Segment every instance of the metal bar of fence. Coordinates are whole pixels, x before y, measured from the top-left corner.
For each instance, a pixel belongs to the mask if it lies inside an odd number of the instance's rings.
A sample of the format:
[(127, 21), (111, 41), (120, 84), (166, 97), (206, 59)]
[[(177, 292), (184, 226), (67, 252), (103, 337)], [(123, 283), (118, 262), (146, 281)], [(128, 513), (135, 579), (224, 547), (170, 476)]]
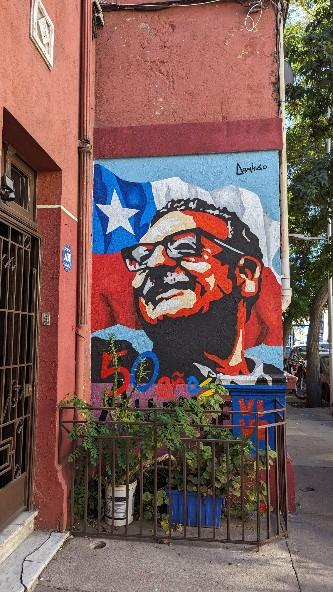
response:
[(265, 432), (265, 446), (266, 468), (266, 508), (267, 530), (267, 534), (266, 538), (269, 539), (271, 535), (271, 518), (270, 501), (271, 503), (270, 496), (270, 470), (269, 447), (269, 429), (270, 428), (266, 427)]
[[(274, 415), (276, 410), (268, 409), (262, 409), (264, 410), (253, 412), (251, 413), (254, 414), (258, 414), (259, 418), (260, 417), (267, 415), (271, 415), (274, 411)], [(286, 407), (283, 407), (278, 411), (282, 412), (286, 411)], [(244, 412), (244, 414), (246, 413), (248, 412)]]
[[(136, 533), (130, 533), (126, 536), (120, 533), (116, 535), (116, 538), (120, 540), (138, 540), (138, 537)], [(182, 541), (198, 542), (198, 538), (193, 536), (185, 536), (187, 537), (177, 535), (177, 537), (174, 537), (173, 540)], [(227, 539), (220, 539), (209, 537), (205, 537), (199, 540), (201, 540), (208, 543), (213, 542), (217, 542), (223, 544), (227, 543)], [(244, 545), (243, 539), (233, 539), (232, 544), (240, 545)], [(144, 534), (139, 540), (152, 540), (151, 534)], [(257, 542), (250, 540), (246, 542), (246, 545), (253, 546), (257, 546)], [(99, 536), (97, 532), (89, 532), (89, 537), (94, 538)], [(82, 532), (74, 531), (72, 536), (82, 536)], [(272, 537), (271, 541), (272, 541), (281, 537)], [(104, 533), (103, 536), (107, 538), (107, 534)]]
[(186, 464), (187, 460), (186, 455), (186, 442), (183, 441), (183, 526), (184, 538), (186, 538), (187, 522), (187, 479)]
[[(62, 420), (62, 425), (64, 426), (67, 424), (75, 424), (77, 423), (81, 425), (87, 422), (86, 421), (72, 419), (70, 420)], [(233, 423), (228, 424), (227, 429), (236, 428), (240, 428), (244, 427), (242, 423)], [(244, 417), (255, 417), (257, 414), (257, 412), (243, 412), (240, 414)], [(123, 425), (122, 421), (110, 420), (107, 424), (116, 426), (119, 425)], [(147, 422), (146, 425), (153, 427), (154, 425), (159, 426), (164, 424), (157, 422)], [(221, 425), (215, 425), (214, 428), (216, 429), (225, 430), (227, 426)], [(131, 422), (131, 425), (142, 425), (142, 421), (138, 421), (140, 420)], [(270, 413), (266, 412), (258, 412), (259, 416), (272, 414), (272, 410)], [(207, 427), (207, 425), (198, 423), (196, 425), (197, 428), (202, 428)], [(96, 424), (105, 425), (105, 421), (103, 420), (97, 421), (96, 420)], [(269, 422), (270, 425), (274, 425), (280, 423), (277, 421), (275, 422)], [(241, 413), (239, 412), (231, 412), (238, 415)], [(142, 411), (141, 409), (137, 411)], [(65, 408), (68, 410), (69, 408)]]
[(279, 431), (279, 450), (280, 454), (279, 471), (279, 486), (280, 508), (280, 520), (282, 521), (284, 514), (284, 501), (283, 497), (284, 485), (284, 473), (283, 450), (283, 427), (281, 424)]
[(144, 520), (143, 511), (143, 480), (144, 476), (143, 469), (142, 447), (142, 443), (141, 441), (140, 450), (140, 465), (139, 472), (140, 470), (139, 487), (139, 510), (140, 514), (139, 523), (139, 533), (141, 537), (143, 533), (143, 518)]
[[(198, 537), (200, 540), (201, 536), (201, 495), (200, 462), (200, 441), (198, 441), (197, 444), (197, 482), (197, 521)], [(213, 521), (215, 518), (213, 514), (213, 516)]]
[(215, 521), (216, 513), (216, 489), (215, 485), (216, 477), (216, 469), (215, 465), (216, 459), (215, 457), (216, 453), (216, 445), (214, 441), (211, 446), (212, 448), (212, 489), (213, 501), (212, 499), (213, 507), (213, 538), (215, 541), (216, 537), (216, 519)]
[(116, 444), (115, 439), (113, 436), (112, 443), (112, 517), (111, 530), (111, 534), (113, 534), (115, 525), (114, 523), (115, 511), (115, 488), (116, 486), (115, 481), (115, 477), (116, 455)]
[(89, 464), (88, 453), (87, 451), (85, 457), (84, 478), (84, 533), (86, 534), (87, 530), (88, 520), (88, 507), (89, 485)]
[(154, 422), (154, 538), (158, 537), (157, 536), (157, 439), (156, 422)]
[(282, 426), (277, 425), (274, 427), (275, 433), (275, 448), (276, 452), (275, 467), (275, 482), (276, 504), (276, 527), (277, 535), (280, 535), (280, 489), (279, 478), (280, 474), (279, 463), (279, 454), (280, 450), (279, 445), (279, 428)]
[[(178, 411), (174, 408), (170, 407), (162, 407), (154, 408), (148, 406), (144, 407), (140, 407), (137, 411), (146, 413), (147, 412), (155, 414), (163, 412), (171, 413), (175, 413)], [(114, 407), (106, 405), (104, 406), (94, 406), (91, 408), (95, 411), (107, 410), (110, 411), (114, 410)], [(229, 409), (227, 414), (244, 414), (244, 412), (249, 413), (256, 415), (257, 411), (246, 411)], [(280, 401), (277, 398), (273, 403), (281, 406), (281, 410), (286, 410), (286, 405), (282, 405)], [(214, 412), (216, 415), (216, 411), (208, 408), (203, 410), (206, 414), (210, 415)], [(260, 411), (257, 413), (263, 414), (267, 412), (272, 414), (273, 408)], [(67, 409), (75, 409), (75, 405), (68, 405)]]
[(244, 447), (242, 444), (241, 449), (241, 466), (240, 464), (241, 472), (240, 478), (241, 480), (241, 510), (242, 530), (242, 541), (245, 542), (245, 500), (244, 473)]
[(102, 532), (101, 531), (101, 516), (102, 496), (102, 492), (101, 488), (102, 484), (102, 442), (100, 439), (98, 442), (98, 533)]
[(230, 542), (230, 513), (231, 509), (230, 490), (230, 456), (229, 441), (227, 440), (225, 444), (226, 444), (226, 464), (227, 492), (227, 541)]
[(255, 435), (256, 443), (256, 473), (255, 477), (256, 491), (256, 503), (257, 509), (256, 507), (257, 515), (257, 548), (259, 548), (261, 541), (261, 533), (260, 510), (260, 495), (259, 472), (259, 448), (260, 444), (259, 439), (259, 413), (256, 413), (256, 431), (255, 429), (256, 437)]
[(125, 535), (127, 535), (128, 529), (128, 523), (129, 501), (129, 441), (130, 440), (126, 439), (125, 453), (126, 457), (126, 490), (125, 511)]
[[(249, 417), (254, 417), (258, 414), (260, 417), (272, 414), (273, 409), (268, 409), (260, 411), (238, 410), (230, 410), (227, 415), (233, 416), (237, 416), (239, 415)], [(144, 415), (148, 411), (158, 411), (159, 413), (166, 412), (170, 414), (175, 414), (175, 409), (171, 408), (152, 409), (150, 408), (138, 408), (136, 411)], [(100, 411), (105, 411), (110, 412), (114, 408), (110, 407), (94, 407), (93, 409), (95, 412)], [(156, 419), (154, 420), (146, 421), (145, 424), (154, 426), (154, 424), (159, 425), (158, 421)], [(123, 424), (122, 420), (110, 420), (109, 423), (116, 424)], [(224, 428), (227, 427), (223, 424), (215, 424), (215, 427), (220, 428)], [(205, 415), (211, 415), (213, 411), (209, 410), (204, 410)], [(132, 425), (141, 424), (141, 420), (131, 422)], [(96, 423), (100, 423), (104, 424), (106, 420), (96, 420)], [(66, 409), (69, 410), (75, 410), (75, 407), (68, 406)], [(286, 407), (281, 407), (280, 412), (286, 412)], [(72, 423), (72, 420), (64, 420), (63, 423)], [(204, 424), (197, 423), (197, 427), (204, 426)], [(236, 425), (238, 426), (242, 424), (228, 424), (227, 428), (231, 425)], [(79, 420), (79, 423), (82, 423), (82, 420)]]
[(71, 476), (71, 481), (70, 502), (70, 530), (73, 531), (74, 529), (74, 517), (75, 497), (75, 477), (76, 467), (74, 462), (73, 465)]
[(61, 407), (59, 407), (58, 414), (59, 424), (58, 443), (58, 464), (61, 464), (61, 460), (62, 442), (62, 426), (63, 408)]
[[(206, 443), (215, 443), (217, 444), (221, 442), (229, 442), (229, 444), (240, 444), (241, 439), (236, 437), (230, 438), (231, 437), (225, 438), (201, 438), (200, 440)], [(196, 443), (199, 439), (196, 437), (181, 437), (180, 440), (187, 443)], [(111, 440), (116, 437), (113, 435), (104, 434), (106, 435), (100, 435), (96, 436), (96, 439)], [(133, 435), (122, 435), (115, 438), (121, 440), (133, 440)], [(266, 426), (258, 426), (258, 430), (259, 432), (264, 430)], [(265, 424), (271, 428), (275, 426), (275, 425), (279, 426), (282, 424)], [(255, 426), (254, 429), (255, 432)]]
[(172, 462), (171, 451), (172, 450), (168, 449), (168, 502), (169, 506), (168, 519), (168, 533), (169, 539), (171, 539), (172, 533)]
[(287, 475), (287, 463), (286, 440), (286, 424), (284, 423), (282, 427), (283, 433), (283, 460), (284, 478), (284, 482), (283, 484), (284, 488), (283, 492), (284, 506), (284, 518), (286, 534), (288, 533), (288, 498)]

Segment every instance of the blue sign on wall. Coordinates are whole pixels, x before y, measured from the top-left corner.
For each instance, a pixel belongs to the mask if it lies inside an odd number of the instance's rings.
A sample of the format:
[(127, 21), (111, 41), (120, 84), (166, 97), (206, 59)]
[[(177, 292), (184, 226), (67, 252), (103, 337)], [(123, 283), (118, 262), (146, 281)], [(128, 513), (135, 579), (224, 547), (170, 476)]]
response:
[(68, 245), (64, 245), (62, 252), (62, 261), (63, 267), (66, 272), (70, 272), (72, 267), (72, 263), (73, 257), (71, 247)]

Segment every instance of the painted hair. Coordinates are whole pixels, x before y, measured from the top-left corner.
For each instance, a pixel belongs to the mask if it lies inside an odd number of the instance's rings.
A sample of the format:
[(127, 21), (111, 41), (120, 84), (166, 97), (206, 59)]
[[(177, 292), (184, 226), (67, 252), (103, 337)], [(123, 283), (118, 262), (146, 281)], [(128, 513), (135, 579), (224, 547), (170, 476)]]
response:
[(228, 259), (230, 258), (234, 261), (239, 260), (240, 256), (239, 252), (243, 253), (248, 256), (256, 258), (261, 264), (263, 260), (263, 255), (259, 245), (258, 237), (253, 233), (246, 224), (242, 222), (238, 216), (234, 212), (230, 212), (227, 208), (220, 208), (206, 202), (198, 198), (191, 199), (180, 199), (170, 200), (162, 209), (158, 210), (152, 221), (151, 225), (169, 212), (189, 210), (206, 213), (216, 216), (225, 221), (229, 229), (229, 236), (226, 243), (235, 251), (229, 251)]

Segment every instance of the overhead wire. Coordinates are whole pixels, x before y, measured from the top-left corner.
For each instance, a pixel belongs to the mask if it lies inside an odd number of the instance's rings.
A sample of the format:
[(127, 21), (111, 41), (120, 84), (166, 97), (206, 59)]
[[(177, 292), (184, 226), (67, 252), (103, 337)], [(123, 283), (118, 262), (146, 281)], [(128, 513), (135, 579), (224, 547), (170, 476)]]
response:
[[(200, 5), (221, 4), (230, 2), (230, 0), (165, 0), (153, 2), (132, 3), (120, 2), (116, 0), (113, 2), (107, 2), (101, 3), (103, 12), (122, 11), (155, 11), (164, 10), (170, 8), (195, 6)], [(244, 7), (247, 11), (244, 23), (246, 30), (250, 32), (255, 31), (261, 19), (264, 9), (271, 3), (276, 9), (280, 6), (285, 22), (288, 10), (289, 0), (231, 0), (231, 1)]]
[[(230, 0), (165, 0), (160, 2), (145, 2), (138, 4), (111, 2), (106, 4), (102, 3), (102, 8), (104, 12), (108, 12), (122, 10), (127, 10), (146, 11), (161, 10), (174, 7), (183, 7), (199, 5), (216, 4), (230, 2)], [(243, 6), (254, 12), (255, 10), (259, 10), (265, 7), (271, 0), (233, 0), (234, 2)]]

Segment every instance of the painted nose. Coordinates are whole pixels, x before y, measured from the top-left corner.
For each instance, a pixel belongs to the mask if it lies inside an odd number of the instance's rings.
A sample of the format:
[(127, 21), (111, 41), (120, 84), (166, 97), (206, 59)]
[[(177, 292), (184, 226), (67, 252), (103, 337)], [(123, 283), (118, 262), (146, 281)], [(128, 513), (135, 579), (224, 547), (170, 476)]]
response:
[(146, 264), (148, 268), (153, 268), (161, 266), (176, 266), (176, 261), (168, 256), (165, 249), (162, 245), (158, 245), (153, 251), (151, 255), (147, 261)]

